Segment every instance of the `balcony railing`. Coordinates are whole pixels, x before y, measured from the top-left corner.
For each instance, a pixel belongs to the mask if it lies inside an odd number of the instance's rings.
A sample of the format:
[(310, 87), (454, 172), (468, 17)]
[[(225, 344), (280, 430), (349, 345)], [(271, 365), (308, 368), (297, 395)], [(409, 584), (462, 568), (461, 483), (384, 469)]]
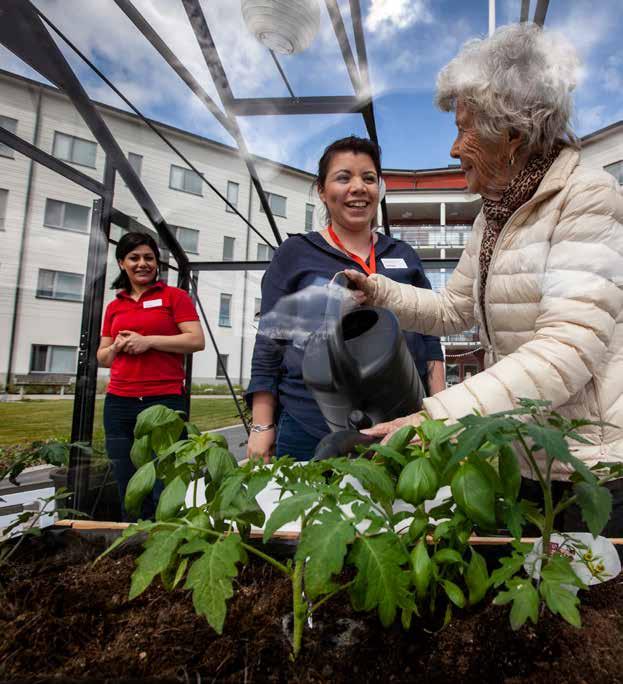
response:
[(479, 337), (477, 329), (477, 327), (463, 333), (446, 336), (440, 339), (446, 344), (456, 345), (461, 344), (459, 345), (477, 346), (479, 343)]
[(471, 233), (472, 227), (469, 225), (454, 225), (450, 226), (430, 225), (422, 225), (420, 226), (396, 226), (391, 228), (391, 232), (393, 236), (406, 242), (416, 248), (451, 248), (464, 247)]

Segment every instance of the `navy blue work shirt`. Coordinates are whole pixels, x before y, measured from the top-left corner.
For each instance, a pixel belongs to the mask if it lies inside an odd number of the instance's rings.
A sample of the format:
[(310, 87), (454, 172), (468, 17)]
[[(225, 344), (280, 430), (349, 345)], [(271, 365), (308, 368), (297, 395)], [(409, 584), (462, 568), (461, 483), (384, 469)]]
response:
[[(288, 343), (278, 344), (259, 333), (256, 338), (251, 367), (251, 378), (245, 397), (251, 406), (253, 392), (270, 391), (278, 400), (280, 407), (293, 417), (307, 433), (320, 438), (330, 432), (317, 404), (303, 382), (302, 371), (303, 350)], [(347, 268), (363, 271), (359, 265), (327, 242), (318, 231), (290, 236), (276, 251), (262, 281), (261, 317), (272, 310), (279, 299), (313, 285), (329, 282), (336, 273)], [(431, 288), (418, 255), (407, 243), (379, 233), (375, 249), (377, 272), (395, 281), (424, 288)], [(414, 357), (419, 374), (425, 381), (428, 361), (444, 359), (439, 337), (404, 331), (408, 347)]]

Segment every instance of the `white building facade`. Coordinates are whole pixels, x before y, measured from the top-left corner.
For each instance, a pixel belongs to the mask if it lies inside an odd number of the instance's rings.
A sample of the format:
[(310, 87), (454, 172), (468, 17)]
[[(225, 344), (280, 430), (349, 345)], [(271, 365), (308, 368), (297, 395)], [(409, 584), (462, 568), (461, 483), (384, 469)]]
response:
[[(46, 168), (0, 144), (0, 379), (7, 376), (12, 336), (11, 376), (32, 373), (75, 373), (92, 208), (94, 195)], [(271, 249), (204, 183), (137, 117), (103, 104), (98, 109), (169, 225), (175, 228), (177, 237), (192, 261), (270, 260)], [(55, 89), (6, 72), (0, 72), (0, 125), (100, 181), (103, 177), (105, 155), (69, 100)], [(204, 271), (199, 274), (199, 295), (232, 381), (244, 384), (248, 381), (260, 299), (261, 270), (246, 271)], [(244, 163), (233, 148), (163, 125), (157, 127), (272, 244), (276, 243)], [(319, 228), (320, 202), (312, 191), (313, 175), (297, 169), (258, 158), (256, 165), (282, 237)], [(193, 376), (195, 383), (222, 382), (222, 370), (217, 367), (216, 353), (209, 341), (204, 352), (193, 355)], [(114, 207), (150, 227), (149, 221), (117, 174)], [(119, 273), (110, 245), (107, 284)], [(176, 273), (170, 270), (168, 283), (176, 285)], [(118, 238), (122, 231), (114, 226), (110, 236)], [(113, 291), (107, 290), (106, 303), (113, 297)]]

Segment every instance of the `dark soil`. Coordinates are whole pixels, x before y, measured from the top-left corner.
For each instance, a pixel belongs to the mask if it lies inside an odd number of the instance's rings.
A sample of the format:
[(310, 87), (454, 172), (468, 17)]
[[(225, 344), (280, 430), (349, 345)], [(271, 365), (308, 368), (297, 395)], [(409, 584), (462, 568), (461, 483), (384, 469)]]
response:
[(407, 633), (398, 624), (385, 630), (374, 615), (356, 614), (344, 598), (336, 597), (319, 610), (312, 629), (306, 628), (302, 653), (296, 663), (291, 662), (288, 632), (290, 608), (289, 583), (267, 565), (253, 561), (240, 573), (222, 636), (218, 636), (203, 618), (195, 616), (190, 595), (181, 588), (169, 594), (157, 582), (131, 603), (126, 600), (135, 557), (128, 551), (91, 565), (101, 547), (68, 532), (62, 536), (63, 548), (44, 539), (29, 547), (15, 567), (1, 578), (7, 591), (0, 601), (0, 681), (41, 682), (277, 682), (485, 682), (536, 683), (589, 682), (593, 684), (623, 681), (623, 576), (583, 594), (582, 630), (575, 629), (558, 618), (546, 613), (537, 624), (514, 632), (509, 627), (508, 608), (491, 606), (458, 613), (446, 629), (431, 635), (418, 623)]

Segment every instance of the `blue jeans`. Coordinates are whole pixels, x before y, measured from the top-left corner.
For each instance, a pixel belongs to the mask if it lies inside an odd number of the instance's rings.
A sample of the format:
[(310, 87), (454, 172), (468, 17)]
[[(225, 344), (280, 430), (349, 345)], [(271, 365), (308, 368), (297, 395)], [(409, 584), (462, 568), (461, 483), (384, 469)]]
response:
[(275, 452), (277, 457), (286, 456), (290, 456), (299, 461), (309, 461), (313, 456), (317, 445), (321, 439), (304, 431), (300, 424), (286, 412), (282, 411), (278, 424), (277, 429), (276, 447)]
[[(126, 521), (131, 520), (125, 509), (124, 500), (128, 483), (136, 470), (130, 458), (130, 454), (134, 437), (134, 429), (138, 415), (143, 410), (155, 404), (161, 404), (171, 409), (185, 411), (185, 397), (181, 395), (162, 395), (139, 398), (135, 397), (123, 397), (111, 394), (107, 394), (105, 399), (103, 420), (106, 437), (106, 448), (118, 488), (121, 502), (121, 520)], [(141, 518), (146, 519), (153, 518), (163, 486), (161, 480), (156, 480), (152, 493), (144, 500)]]

